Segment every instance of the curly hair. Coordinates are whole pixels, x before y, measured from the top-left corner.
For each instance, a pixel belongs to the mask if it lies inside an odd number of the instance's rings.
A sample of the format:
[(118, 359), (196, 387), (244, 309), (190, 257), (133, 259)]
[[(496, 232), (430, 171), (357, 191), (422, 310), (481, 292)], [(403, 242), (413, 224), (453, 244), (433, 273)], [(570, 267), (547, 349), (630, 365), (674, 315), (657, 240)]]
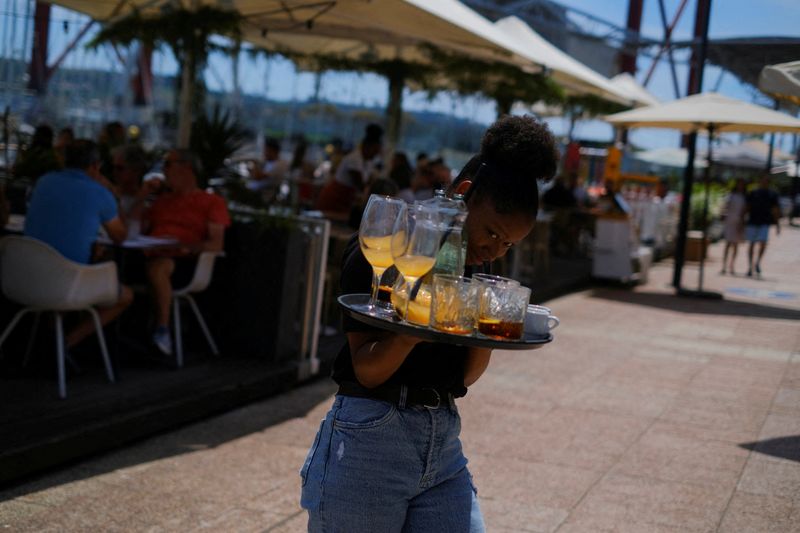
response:
[(478, 194), (480, 198), (488, 198), (492, 200), (497, 211), (501, 213), (512, 213), (525, 212), (536, 216), (539, 200), (537, 180), (547, 181), (552, 178), (556, 171), (559, 155), (555, 139), (547, 125), (529, 116), (503, 116), (489, 127), (482, 139), (480, 152), (475, 160), (471, 162), (462, 174), (468, 174), (473, 181), (472, 194)]

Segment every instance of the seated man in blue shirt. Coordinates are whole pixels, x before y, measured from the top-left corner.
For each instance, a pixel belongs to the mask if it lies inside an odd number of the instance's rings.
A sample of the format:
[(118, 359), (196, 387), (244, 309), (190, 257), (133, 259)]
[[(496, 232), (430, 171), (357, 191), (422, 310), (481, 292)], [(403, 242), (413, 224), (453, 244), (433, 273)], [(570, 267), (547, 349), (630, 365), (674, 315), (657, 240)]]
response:
[[(78, 263), (89, 264), (93, 247), (101, 224), (113, 241), (119, 243), (126, 239), (127, 229), (118, 214), (117, 201), (112, 191), (114, 186), (100, 173), (99, 152), (95, 143), (89, 140), (77, 140), (65, 148), (65, 169), (45, 174), (39, 179), (33, 192), (25, 223), (25, 235), (38, 239), (50, 245), (67, 258)], [(119, 298), (115, 304), (97, 309), (103, 326), (113, 320), (132, 302), (133, 294), (129, 287), (120, 284)], [(90, 317), (80, 323), (65, 336), (67, 348), (74, 346), (90, 334), (94, 329), (92, 321)]]

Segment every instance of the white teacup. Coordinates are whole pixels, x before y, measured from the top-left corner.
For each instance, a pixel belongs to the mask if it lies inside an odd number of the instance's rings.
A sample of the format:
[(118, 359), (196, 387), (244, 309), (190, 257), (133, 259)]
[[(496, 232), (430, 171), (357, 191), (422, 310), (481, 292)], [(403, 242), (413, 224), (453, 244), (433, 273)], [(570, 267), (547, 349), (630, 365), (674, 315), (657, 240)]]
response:
[(548, 335), (552, 329), (555, 329), (560, 323), (558, 317), (551, 315), (551, 311), (548, 307), (530, 304), (527, 308), (525, 319), (525, 332), (537, 335)]

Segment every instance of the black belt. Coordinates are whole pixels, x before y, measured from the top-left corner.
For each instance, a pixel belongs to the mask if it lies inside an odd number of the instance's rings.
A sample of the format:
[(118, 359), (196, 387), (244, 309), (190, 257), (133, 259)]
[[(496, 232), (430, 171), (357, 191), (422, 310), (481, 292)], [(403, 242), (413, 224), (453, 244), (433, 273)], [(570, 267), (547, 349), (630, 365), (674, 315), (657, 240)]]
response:
[(337, 394), (347, 396), (376, 399), (389, 402), (399, 407), (420, 406), (436, 409), (444, 406), (455, 407), (454, 395), (448, 391), (432, 387), (411, 387), (404, 385), (385, 385), (370, 389), (351, 383), (341, 383)]

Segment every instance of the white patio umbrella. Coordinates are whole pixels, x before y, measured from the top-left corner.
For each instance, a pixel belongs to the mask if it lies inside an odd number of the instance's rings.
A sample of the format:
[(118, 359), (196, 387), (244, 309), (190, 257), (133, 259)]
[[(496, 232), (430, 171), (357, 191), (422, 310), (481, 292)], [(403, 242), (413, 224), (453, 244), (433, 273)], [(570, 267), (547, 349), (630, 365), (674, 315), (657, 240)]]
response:
[(634, 101), (637, 107), (643, 106), (656, 105), (661, 102), (643, 86), (637, 82), (633, 76), (627, 72), (623, 72), (610, 79), (611, 84), (623, 92), (628, 94), (630, 98)]
[[(770, 145), (759, 139), (750, 139), (741, 143), (723, 146), (716, 150), (714, 154), (714, 163), (723, 165), (763, 170), (769, 158)], [(793, 159), (793, 156), (774, 148), (772, 156), (772, 160), (780, 164)]]
[(244, 40), (263, 45), (270, 49), (284, 49), (299, 53), (335, 53), (353, 57), (357, 54), (372, 53), (383, 59), (397, 58), (422, 60), (426, 57), (416, 49), (420, 44), (427, 43), (471, 56), (510, 62), (538, 70), (538, 66), (505, 47), (502, 37), (487, 19), (457, 0), (386, 0), (376, 1), (354, 0), (182, 0), (51, 0), (51, 2), (86, 14), (101, 22), (115, 21), (137, 10), (144, 16), (156, 16), (165, 9), (179, 5), (191, 10), (206, 5), (238, 11), (245, 19)]
[(617, 87), (607, 78), (562, 51), (535, 32), (527, 23), (515, 16), (510, 16), (497, 21), (493, 24), (504, 36), (504, 46), (518, 55), (545, 67), (552, 78), (566, 89), (567, 94), (591, 94), (607, 100), (629, 106), (635, 104), (636, 99), (626, 90)]
[[(688, 160), (688, 150), (684, 148), (662, 147), (632, 154), (634, 159), (653, 165), (666, 167), (679, 168), (684, 168)], [(704, 159), (695, 157), (694, 168), (705, 168), (707, 163)]]
[(541, 65), (507, 47), (503, 36), (489, 21), (457, 0), (386, 0), (376, 1), (354, 0), (141, 0), (51, 0), (55, 4), (82, 12), (101, 22), (115, 21), (137, 10), (143, 16), (156, 16), (165, 9), (179, 5), (192, 10), (204, 5), (238, 11), (244, 18), (243, 39), (269, 50), (307, 55), (330, 55), (355, 59), (366, 57), (375, 60), (400, 60), (412, 63), (425, 63), (429, 59), (423, 45), (430, 45), (452, 52), (487, 61), (499, 61), (512, 64), (527, 72), (536, 73), (542, 70)]
[(658, 105), (650, 106), (606, 116), (605, 120), (613, 124), (622, 126), (677, 129), (683, 132), (689, 132), (712, 129), (714, 133), (736, 132), (749, 133), (794, 132), (800, 131), (800, 120), (783, 113), (771, 110), (764, 107), (724, 96), (717, 93), (702, 93)]
[[(760, 73), (758, 84), (760, 90), (776, 99), (787, 101), (800, 107), (800, 60), (785, 63), (765, 66)], [(795, 157), (793, 171), (787, 175), (793, 177), (792, 184), (792, 199), (793, 203), (797, 202), (798, 194), (800, 187), (797, 170), (800, 165), (800, 149)]]
[(761, 71), (758, 82), (758, 88), (763, 92), (775, 98), (789, 101), (796, 105), (800, 105), (800, 61), (794, 61), (785, 63), (765, 66)]
[[(605, 117), (606, 122), (616, 125), (630, 127), (644, 127), (676, 129), (685, 132), (707, 131), (709, 136), (707, 160), (708, 164), (705, 170), (704, 178), (706, 189), (702, 224), (704, 241), (706, 234), (706, 225), (711, 165), (713, 160), (712, 141), (715, 133), (730, 132), (764, 133), (773, 132), (800, 132), (800, 120), (785, 114), (752, 104), (713, 93), (701, 93), (670, 102), (615, 114)], [(688, 216), (691, 187), (685, 187), (689, 194), (684, 194), (681, 209), (681, 228), (685, 228)], [(693, 179), (693, 157), (687, 163), (685, 178), (690, 186)], [(699, 280), (699, 293), (703, 292), (704, 257), (701, 253)], [(681, 252), (675, 263), (676, 279), (680, 278), (679, 274), (683, 266)], [(685, 241), (685, 234), (679, 234), (677, 241), (680, 248)]]

